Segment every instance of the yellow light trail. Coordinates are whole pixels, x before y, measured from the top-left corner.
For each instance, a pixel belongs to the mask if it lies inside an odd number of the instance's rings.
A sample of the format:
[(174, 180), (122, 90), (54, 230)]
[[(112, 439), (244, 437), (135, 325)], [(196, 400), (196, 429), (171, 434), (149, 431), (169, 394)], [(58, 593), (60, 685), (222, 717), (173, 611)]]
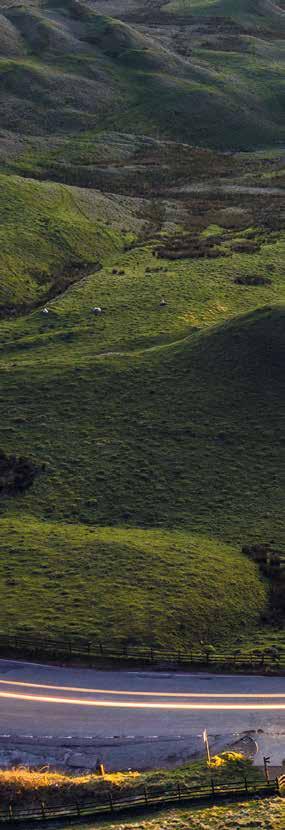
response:
[(251, 710), (255, 711), (259, 710), (285, 710), (285, 704), (276, 703), (270, 704), (256, 704), (250, 703), (244, 704), (228, 703), (224, 704), (220, 703), (211, 704), (203, 703), (165, 703), (143, 702), (132, 702), (104, 700), (94, 701), (77, 698), (67, 698), (38, 695), (32, 695), (8, 692), (0, 692), (0, 698), (12, 699), (22, 701), (76, 705), (94, 707), (149, 709), (180, 710), (213, 710), (217, 711), (234, 710)]
[(104, 694), (120, 696), (157, 697), (186, 698), (208, 698), (215, 699), (220, 698), (265, 699), (285, 698), (285, 693), (255, 693), (192, 693), (162, 692), (115, 690), (67, 686), (63, 686), (48, 684), (43, 684), (31, 683), (20, 681), (4, 680), (0, 680), (0, 684), (12, 686), (18, 686), (26, 688), (45, 689), (56, 691), (72, 692), (94, 694)]

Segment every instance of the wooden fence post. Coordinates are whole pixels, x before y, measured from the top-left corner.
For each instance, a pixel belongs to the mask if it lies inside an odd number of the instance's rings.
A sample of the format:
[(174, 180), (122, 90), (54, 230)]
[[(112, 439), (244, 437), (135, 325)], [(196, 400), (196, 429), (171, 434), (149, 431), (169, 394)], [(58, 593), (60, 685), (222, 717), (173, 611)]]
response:
[(215, 794), (215, 785), (214, 780), (215, 779), (211, 778), (211, 785), (213, 797)]
[(181, 800), (181, 790), (180, 783), (178, 783), (177, 787), (178, 793), (178, 798), (180, 802)]
[(148, 796), (147, 789), (144, 785), (144, 793), (146, 806), (148, 806)]
[(13, 805), (11, 801), (9, 804), (8, 810), (9, 820), (13, 820), (14, 815), (13, 812)]
[(46, 819), (45, 806), (44, 802), (42, 801), (40, 802), (41, 806), (42, 818), (45, 819)]
[(109, 798), (110, 810), (112, 814), (114, 811), (114, 807), (113, 798), (111, 792), (109, 792), (108, 794), (109, 796)]
[(246, 776), (244, 776), (244, 780), (245, 788), (246, 792), (248, 792), (248, 784)]

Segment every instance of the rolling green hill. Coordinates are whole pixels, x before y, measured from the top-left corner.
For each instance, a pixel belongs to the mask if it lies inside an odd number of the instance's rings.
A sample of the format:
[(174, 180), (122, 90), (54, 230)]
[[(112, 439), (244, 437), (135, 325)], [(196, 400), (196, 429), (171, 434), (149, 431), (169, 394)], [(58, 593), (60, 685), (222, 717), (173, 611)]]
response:
[(0, 627), (52, 633), (84, 633), (126, 644), (190, 646), (204, 640), (220, 643), (271, 636), (273, 617), (269, 586), (255, 564), (240, 551), (244, 543), (262, 541), (284, 548), (284, 368), (285, 352), (284, 221), (284, 6), (261, 0), (175, 0), (167, 2), (95, 0), (92, 5), (76, 0), (0, 1), (0, 70), (1, 92), (0, 158), (0, 497), (1, 519), (0, 572)]
[[(238, 552), (244, 540), (269, 537), (283, 543), (282, 481), (278, 471), (284, 468), (281, 426), (284, 415), (284, 307), (266, 308), (176, 343), (142, 352), (98, 356), (80, 339), (66, 343), (58, 339), (46, 362), (30, 345), (2, 353), (1, 365), (3, 400), (1, 419), (1, 445), (7, 452), (31, 458), (40, 471), (31, 490), (6, 501), (1, 553), (8, 589), (2, 609), (13, 629), (15, 623), (45, 630), (73, 630), (102, 632), (103, 608), (110, 615), (109, 591), (112, 585), (112, 620), (110, 636), (121, 641), (148, 642), (150, 625), (147, 595), (151, 584), (153, 591), (152, 613), (155, 619), (155, 642), (161, 646), (166, 642), (189, 644), (199, 639), (201, 603), (208, 602), (202, 636), (211, 638), (214, 642), (252, 628), (265, 608), (265, 594), (256, 567)], [(171, 611), (167, 628), (161, 619), (167, 597)], [(239, 577), (243, 583), (245, 604), (240, 603)], [(204, 589), (206, 572), (212, 575), (213, 584)], [(50, 619), (45, 618), (46, 603), (54, 611)], [(168, 575), (168, 566), (177, 571), (177, 580)], [(137, 583), (140, 572), (138, 591), (132, 589), (132, 573)], [(134, 609), (124, 624), (125, 607)], [(184, 629), (180, 624), (186, 616), (189, 621)]]
[(101, 259), (122, 248), (122, 241), (118, 233), (105, 227), (102, 222), (89, 220), (72, 197), (72, 191), (61, 186), (0, 175), (0, 269), (3, 276), (0, 286), (0, 312), (2, 316), (15, 308), (21, 309), (42, 303), (54, 294), (59, 294), (75, 280), (98, 267)]
[[(163, 137), (216, 148), (229, 149), (281, 142), (284, 138), (284, 47), (285, 15), (281, 8), (268, 2), (244, 0), (237, 5), (230, 0), (209, 3), (176, 1), (168, 4), (138, 4), (124, 16), (124, 4), (120, 4), (121, 21), (112, 16), (115, 5), (99, 1), (91, 7), (80, 0), (69, 0), (65, 4), (52, 0), (35, 4), (6, 4), (2, 0), (0, 26), (1, 130), (14, 134), (16, 142), (20, 123), (22, 136), (41, 136), (48, 143), (52, 135), (77, 135), (83, 131), (95, 135), (102, 129), (124, 130), (149, 135), (159, 134)], [(184, 16), (182, 30), (179, 23), (181, 12)], [(139, 19), (143, 8), (143, 25)]]

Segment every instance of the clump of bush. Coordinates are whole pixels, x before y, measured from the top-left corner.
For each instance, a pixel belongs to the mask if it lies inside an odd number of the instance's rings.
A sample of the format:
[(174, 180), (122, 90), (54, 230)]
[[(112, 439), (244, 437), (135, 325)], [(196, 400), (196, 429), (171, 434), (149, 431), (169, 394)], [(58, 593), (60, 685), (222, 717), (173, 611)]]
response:
[(0, 496), (11, 496), (23, 492), (27, 489), (32, 486), (34, 479), (38, 472), (38, 467), (30, 460), (24, 457), (17, 457), (14, 455), (9, 456), (2, 450), (0, 450)]
[(247, 759), (243, 753), (236, 752), (232, 751), (226, 751), (211, 757), (211, 759), (208, 763), (208, 767), (216, 769), (235, 766), (234, 767), (245, 769), (243, 768), (251, 765), (251, 761)]
[(253, 762), (251, 758), (247, 758), (243, 753), (235, 751), (225, 751), (212, 757), (210, 761), (206, 764), (213, 774), (221, 774), (225, 780), (237, 780), (241, 778), (245, 779), (253, 773)]
[(235, 278), (234, 283), (239, 285), (250, 286), (268, 286), (272, 284), (272, 280), (268, 277), (248, 275), (242, 275)]
[(220, 243), (223, 242), (223, 236), (218, 236), (202, 237), (194, 233), (190, 235), (180, 236), (170, 238), (161, 245), (157, 247), (154, 253), (155, 257), (166, 258), (172, 260), (191, 258), (193, 259), (204, 258), (216, 258), (229, 255), (229, 251), (220, 247)]

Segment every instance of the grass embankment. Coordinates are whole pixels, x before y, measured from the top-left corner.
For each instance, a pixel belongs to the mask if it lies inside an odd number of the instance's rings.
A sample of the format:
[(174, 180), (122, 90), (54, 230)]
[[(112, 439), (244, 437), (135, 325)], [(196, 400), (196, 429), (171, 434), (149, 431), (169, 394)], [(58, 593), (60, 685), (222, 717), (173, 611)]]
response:
[(193, 762), (174, 770), (157, 770), (144, 773), (132, 772), (108, 773), (102, 778), (95, 774), (71, 775), (48, 771), (35, 771), (24, 768), (5, 770), (0, 770), (0, 790), (1, 804), (4, 805), (17, 799), (17, 808), (36, 805), (40, 799), (48, 806), (59, 804), (71, 804), (78, 800), (105, 800), (108, 793), (112, 793), (114, 797), (130, 796), (142, 793), (145, 786), (154, 791), (157, 795), (165, 789), (177, 791), (177, 785), (186, 788), (211, 785), (211, 776), (220, 784), (234, 782), (243, 782), (245, 775), (249, 783), (262, 782), (263, 778), (262, 772), (252, 766), (251, 762), (246, 760), (242, 754), (228, 752), (216, 757), (217, 766), (213, 764), (210, 770), (204, 761)]
[[(217, 806), (200, 809), (174, 809), (164, 812), (153, 818), (146, 817), (134, 818), (130, 820), (120, 818), (116, 821), (100, 823), (95, 825), (80, 825), (85, 830), (95, 830), (95, 827), (101, 830), (106, 827), (110, 830), (139, 830), (161, 830), (226, 830), (233, 830), (258, 828), (258, 830), (284, 830), (285, 803), (283, 798), (275, 798), (248, 802), (244, 802), (236, 804)], [(73, 825), (70, 830), (76, 830)]]
[(266, 601), (266, 595), (255, 568), (235, 547), (183, 532), (118, 528), (98, 528), (42, 521), (23, 515), (2, 520), (0, 588), (1, 592), (0, 623), (2, 630), (21, 628), (35, 635), (46, 632), (58, 636), (81, 633), (105, 644), (154, 645), (166, 649), (174, 649), (182, 645), (189, 647), (200, 640), (225, 641), (230, 634), (236, 638), (246, 627), (249, 632), (256, 624)]

